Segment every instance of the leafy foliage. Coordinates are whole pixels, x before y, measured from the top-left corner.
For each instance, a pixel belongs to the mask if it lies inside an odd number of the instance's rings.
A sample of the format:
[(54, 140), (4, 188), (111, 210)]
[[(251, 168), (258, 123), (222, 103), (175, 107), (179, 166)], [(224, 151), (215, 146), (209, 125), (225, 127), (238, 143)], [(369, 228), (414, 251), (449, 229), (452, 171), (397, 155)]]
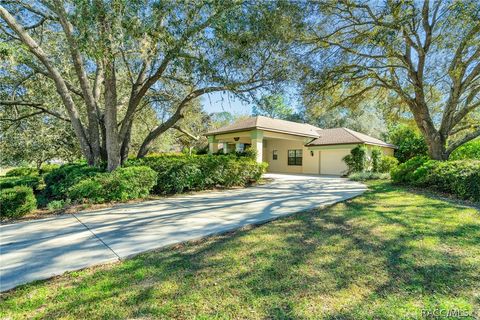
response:
[(383, 155), (380, 160), (379, 165), (378, 171), (382, 173), (388, 173), (392, 171), (398, 164), (398, 159), (392, 156)]
[(251, 182), (257, 181), (266, 170), (266, 163), (259, 164), (248, 157), (238, 157), (234, 155), (198, 155), (191, 156), (164, 155), (160, 156), (151, 156), (140, 159), (131, 160), (126, 164), (130, 166), (142, 165), (150, 167), (158, 173), (158, 179), (153, 191), (155, 194), (162, 194), (177, 193), (192, 190), (200, 190), (217, 187), (243, 186)]
[(27, 186), (17, 186), (5, 189), (1, 188), (0, 195), (0, 219), (9, 218), (17, 218), (22, 216), (36, 209), (36, 199), (33, 192), (32, 188)]
[(455, 150), (451, 154), (449, 159), (452, 160), (458, 160), (473, 159), (480, 160), (480, 139), (476, 139), (466, 143)]
[(348, 169), (348, 173), (357, 172), (363, 172), (366, 170), (367, 164), (367, 152), (368, 152), (367, 148), (363, 145), (358, 145), (350, 150), (350, 155), (344, 156), (343, 160), (347, 165)]
[(414, 171), (416, 170), (429, 160), (429, 158), (425, 156), (417, 156), (412, 158), (401, 164), (392, 170), (391, 174), (392, 180), (398, 183), (410, 183), (414, 181), (413, 176)]
[(35, 190), (39, 187), (40, 183), (40, 177), (38, 176), (12, 176), (8, 177), (0, 177), (0, 189), (8, 188), (12, 188), (16, 186), (27, 186)]
[(9, 170), (5, 175), (6, 177), (23, 176), (32, 176), (39, 175), (39, 170), (35, 168), (27, 167), (19, 167)]
[(466, 199), (476, 201), (480, 201), (480, 161), (474, 160), (441, 161), (431, 160), (424, 158), (413, 158), (405, 163), (400, 165), (398, 171), (392, 171), (392, 180), (398, 183), (406, 183), (415, 186), (424, 187), (435, 190), (452, 194), (462, 199)]
[(406, 125), (400, 125), (393, 128), (389, 131), (389, 141), (398, 147), (394, 152), (395, 157), (402, 163), (416, 156), (426, 156), (427, 154), (428, 148), (425, 140), (418, 130)]
[(96, 203), (111, 201), (123, 201), (145, 197), (149, 195), (150, 191), (157, 182), (157, 173), (149, 167), (143, 166), (133, 166), (131, 167), (119, 168), (109, 173), (98, 173), (94, 176), (81, 181), (69, 188), (68, 193), (69, 198), (75, 201), (84, 201)]
[(44, 177), (46, 186), (45, 189), (45, 196), (50, 199), (67, 199), (69, 188), (82, 180), (92, 177), (98, 173), (105, 170), (99, 167), (88, 166), (87, 164), (77, 163), (73, 163), (71, 164), (67, 164), (53, 170)]
[(279, 94), (275, 94), (273, 95), (268, 95), (262, 96), (258, 103), (253, 106), (252, 112), (254, 116), (259, 116), (257, 115), (266, 116), (272, 118), (288, 120), (292, 118), (294, 114), (294, 110), (287, 105), (284, 100), (283, 96)]
[(372, 172), (377, 173), (375, 172), (380, 172), (380, 163), (382, 159), (382, 156), (383, 154), (381, 149), (376, 147), (371, 150), (371, 167)]

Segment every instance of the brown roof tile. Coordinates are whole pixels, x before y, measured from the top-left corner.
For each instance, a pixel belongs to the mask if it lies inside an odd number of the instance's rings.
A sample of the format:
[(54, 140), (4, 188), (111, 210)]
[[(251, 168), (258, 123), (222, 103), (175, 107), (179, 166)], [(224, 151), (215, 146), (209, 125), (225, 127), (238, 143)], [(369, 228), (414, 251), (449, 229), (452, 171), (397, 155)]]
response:
[(395, 148), (395, 146), (387, 143), (383, 141), (361, 133), (345, 128), (335, 128), (331, 129), (324, 129), (319, 132), (319, 137), (306, 145), (311, 146), (333, 145), (340, 144), (350, 144), (363, 143), (367, 144), (383, 146)]
[(283, 120), (270, 118), (262, 116), (255, 117), (244, 119), (227, 126), (215, 130), (209, 131), (206, 135), (210, 135), (254, 129), (261, 129), (269, 131), (280, 132), (309, 137), (318, 137), (318, 132), (322, 129), (309, 124), (299, 123)]

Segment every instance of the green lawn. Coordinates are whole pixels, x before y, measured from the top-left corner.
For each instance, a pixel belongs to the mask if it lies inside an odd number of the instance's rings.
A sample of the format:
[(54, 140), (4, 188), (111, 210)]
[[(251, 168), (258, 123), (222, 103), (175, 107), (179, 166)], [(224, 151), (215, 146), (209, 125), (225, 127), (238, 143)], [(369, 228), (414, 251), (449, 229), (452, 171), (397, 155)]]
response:
[(74, 272), (52, 280), (26, 285), (4, 295), (0, 303), (0, 316), (8, 318), (134, 318), (227, 319), (231, 318), (254, 319), (258, 318), (299, 319), (316, 318), (339, 319), (383, 319), (420, 318), (422, 309), (457, 309), (480, 314), (480, 213), (476, 210), (415, 194), (389, 184), (375, 182), (370, 184), (371, 190), (362, 196), (323, 210), (313, 210), (253, 228), (247, 229), (170, 249), (144, 254), (125, 262)]

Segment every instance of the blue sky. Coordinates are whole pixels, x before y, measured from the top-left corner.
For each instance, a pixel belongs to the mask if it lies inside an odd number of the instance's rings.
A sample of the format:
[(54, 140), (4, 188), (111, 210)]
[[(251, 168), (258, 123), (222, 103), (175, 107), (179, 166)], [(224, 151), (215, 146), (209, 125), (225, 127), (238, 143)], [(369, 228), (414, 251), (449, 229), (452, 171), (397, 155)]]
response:
[(204, 110), (209, 113), (226, 111), (233, 114), (242, 115), (250, 115), (252, 112), (252, 104), (240, 100), (231, 94), (224, 92), (216, 92), (203, 96), (201, 99), (201, 103)]
[[(227, 92), (216, 92), (202, 96), (201, 103), (203, 108), (207, 113), (220, 112), (226, 111), (238, 115), (251, 115), (252, 113), (253, 102), (248, 103), (237, 98), (233, 95)], [(300, 106), (300, 99), (298, 89), (294, 85), (287, 87), (283, 95), (286, 103), (295, 110), (298, 110)]]

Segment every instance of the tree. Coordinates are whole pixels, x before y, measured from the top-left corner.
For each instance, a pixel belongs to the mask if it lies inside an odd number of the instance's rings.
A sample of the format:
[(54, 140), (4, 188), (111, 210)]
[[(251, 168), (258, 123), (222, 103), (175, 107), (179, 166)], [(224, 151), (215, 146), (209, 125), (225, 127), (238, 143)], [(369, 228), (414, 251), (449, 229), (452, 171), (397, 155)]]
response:
[(29, 116), (22, 121), (18, 121), (19, 118), (32, 112), (25, 110), (16, 110), (8, 115), (2, 113), (0, 120), (2, 120), (0, 128), (2, 132), (0, 139), (0, 149), (2, 150), (0, 160), (0, 165), (12, 166), (16, 166), (24, 164), (34, 164), (38, 169), (44, 163), (54, 160), (72, 161), (81, 158), (81, 153), (74, 141), (74, 135), (69, 124), (52, 116), (44, 115)]
[(253, 108), (252, 112), (254, 116), (263, 115), (261, 116), (266, 116), (271, 118), (284, 119), (286, 120), (291, 118), (294, 113), (293, 109), (286, 105), (283, 96), (279, 94), (273, 94), (271, 95), (266, 95), (262, 96), (258, 102)]
[[(131, 133), (138, 112), (146, 106), (168, 110), (168, 117), (145, 136), (138, 150), (137, 157), (145, 157), (155, 140), (182, 119), (189, 104), (204, 94), (217, 91), (230, 91), (237, 94), (248, 92), (285, 78), (288, 67), (278, 61), (286, 47), (284, 27), (288, 23), (293, 25), (296, 18), (287, 16), (288, 4), (276, 3), (252, 3), (239, 1), (152, 1), (147, 3), (130, 1), (78, 1), (38, 0), (34, 1), (5, 1), (5, 6), (0, 6), (2, 40), (14, 44), (26, 59), (15, 61), (18, 70), (23, 70), (23, 77), (41, 76), (53, 83), (64, 108), (62, 114), (55, 113), (70, 122), (83, 155), (91, 165), (103, 160), (107, 161), (109, 170), (115, 169), (127, 158), (131, 144)], [(22, 105), (49, 110), (43, 106), (44, 101), (30, 101), (28, 95), (18, 95), (0, 103), (4, 105)]]
[(346, 1), (318, 3), (315, 17), (309, 20), (309, 30), (303, 39), (309, 50), (309, 62), (312, 67), (310, 89), (312, 94), (324, 97), (333, 89), (342, 93), (333, 105), (342, 105), (347, 102), (356, 103), (364, 99), (366, 93), (383, 91), (397, 96), (407, 106), (427, 144), (430, 157), (441, 160), (447, 159), (454, 149), (480, 135), (478, 120), (480, 101), (480, 3), (476, 1), (436, 1), (432, 3), (427, 0), (423, 2), (407, 1), (387, 1), (374, 7), (363, 1)]

